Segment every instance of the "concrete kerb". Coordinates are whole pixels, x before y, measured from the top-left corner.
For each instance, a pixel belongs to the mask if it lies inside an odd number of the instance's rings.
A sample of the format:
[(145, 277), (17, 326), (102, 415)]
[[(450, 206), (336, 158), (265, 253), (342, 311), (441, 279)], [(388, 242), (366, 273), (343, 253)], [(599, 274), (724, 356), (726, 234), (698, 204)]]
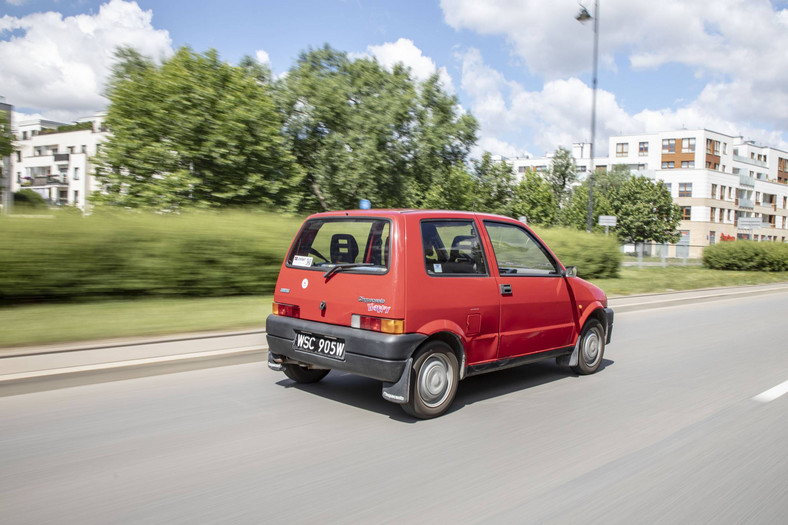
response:
[[(150, 338), (138, 338), (16, 348), (0, 349), (0, 384), (8, 384), (17, 381), (115, 369), (149, 367), (193, 360), (201, 360), (209, 362), (220, 358), (260, 353), (263, 361), (266, 357), (267, 347), (264, 330), (182, 334)], [(612, 297), (609, 302), (617, 314), (634, 311), (774, 293), (788, 293), (788, 283), (732, 287), (629, 296)]]

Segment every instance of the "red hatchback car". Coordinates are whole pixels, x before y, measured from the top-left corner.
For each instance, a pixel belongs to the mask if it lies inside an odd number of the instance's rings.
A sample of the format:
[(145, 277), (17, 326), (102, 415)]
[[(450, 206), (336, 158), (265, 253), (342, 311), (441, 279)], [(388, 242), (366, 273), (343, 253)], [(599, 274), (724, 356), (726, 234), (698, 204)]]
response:
[(502, 216), (465, 212), (410, 210), (357, 210), (316, 214), (307, 218), (294, 240), (279, 274), (274, 297), (273, 313), (267, 320), (269, 367), (300, 383), (318, 382), (331, 370), (339, 370), (383, 381), (382, 396), (389, 401), (400, 404), (407, 413), (418, 418), (433, 418), (447, 411), (455, 396), (459, 381), (468, 376), (554, 357), (578, 374), (591, 374), (599, 368), (606, 343), (610, 343), (614, 316), (603, 291), (576, 276), (576, 267), (565, 268), (547, 246), (523, 223)]

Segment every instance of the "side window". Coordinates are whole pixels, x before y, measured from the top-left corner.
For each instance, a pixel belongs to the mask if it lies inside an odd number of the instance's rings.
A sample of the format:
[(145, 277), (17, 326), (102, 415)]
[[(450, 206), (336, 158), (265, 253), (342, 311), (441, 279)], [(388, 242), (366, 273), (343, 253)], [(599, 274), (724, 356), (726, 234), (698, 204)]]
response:
[(485, 222), (485, 226), (491, 241), (499, 270), (501, 275), (558, 275), (556, 266), (551, 257), (546, 253), (538, 242), (525, 230), (510, 224), (491, 222)]
[(463, 220), (447, 220), (443, 221), (423, 221), (421, 225), (422, 241), (426, 271), (430, 276), (453, 275), (487, 275), (487, 270), (478, 233), (473, 221)]

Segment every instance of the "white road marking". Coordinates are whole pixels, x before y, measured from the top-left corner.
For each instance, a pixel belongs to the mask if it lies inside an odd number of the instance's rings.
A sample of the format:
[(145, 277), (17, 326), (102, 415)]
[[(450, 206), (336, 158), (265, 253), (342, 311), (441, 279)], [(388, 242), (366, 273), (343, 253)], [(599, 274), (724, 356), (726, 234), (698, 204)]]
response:
[(788, 392), (788, 381), (786, 381), (754, 397), (753, 400), (765, 403), (770, 402), (780, 397)]

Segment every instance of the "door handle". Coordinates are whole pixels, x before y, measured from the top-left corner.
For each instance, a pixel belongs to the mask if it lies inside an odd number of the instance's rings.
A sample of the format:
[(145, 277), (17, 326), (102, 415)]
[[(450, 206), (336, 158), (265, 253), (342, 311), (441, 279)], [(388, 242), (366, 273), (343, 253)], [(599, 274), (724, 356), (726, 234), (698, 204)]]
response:
[(511, 284), (502, 284), (500, 285), (500, 289), (501, 295), (505, 296), (512, 295), (512, 288)]

